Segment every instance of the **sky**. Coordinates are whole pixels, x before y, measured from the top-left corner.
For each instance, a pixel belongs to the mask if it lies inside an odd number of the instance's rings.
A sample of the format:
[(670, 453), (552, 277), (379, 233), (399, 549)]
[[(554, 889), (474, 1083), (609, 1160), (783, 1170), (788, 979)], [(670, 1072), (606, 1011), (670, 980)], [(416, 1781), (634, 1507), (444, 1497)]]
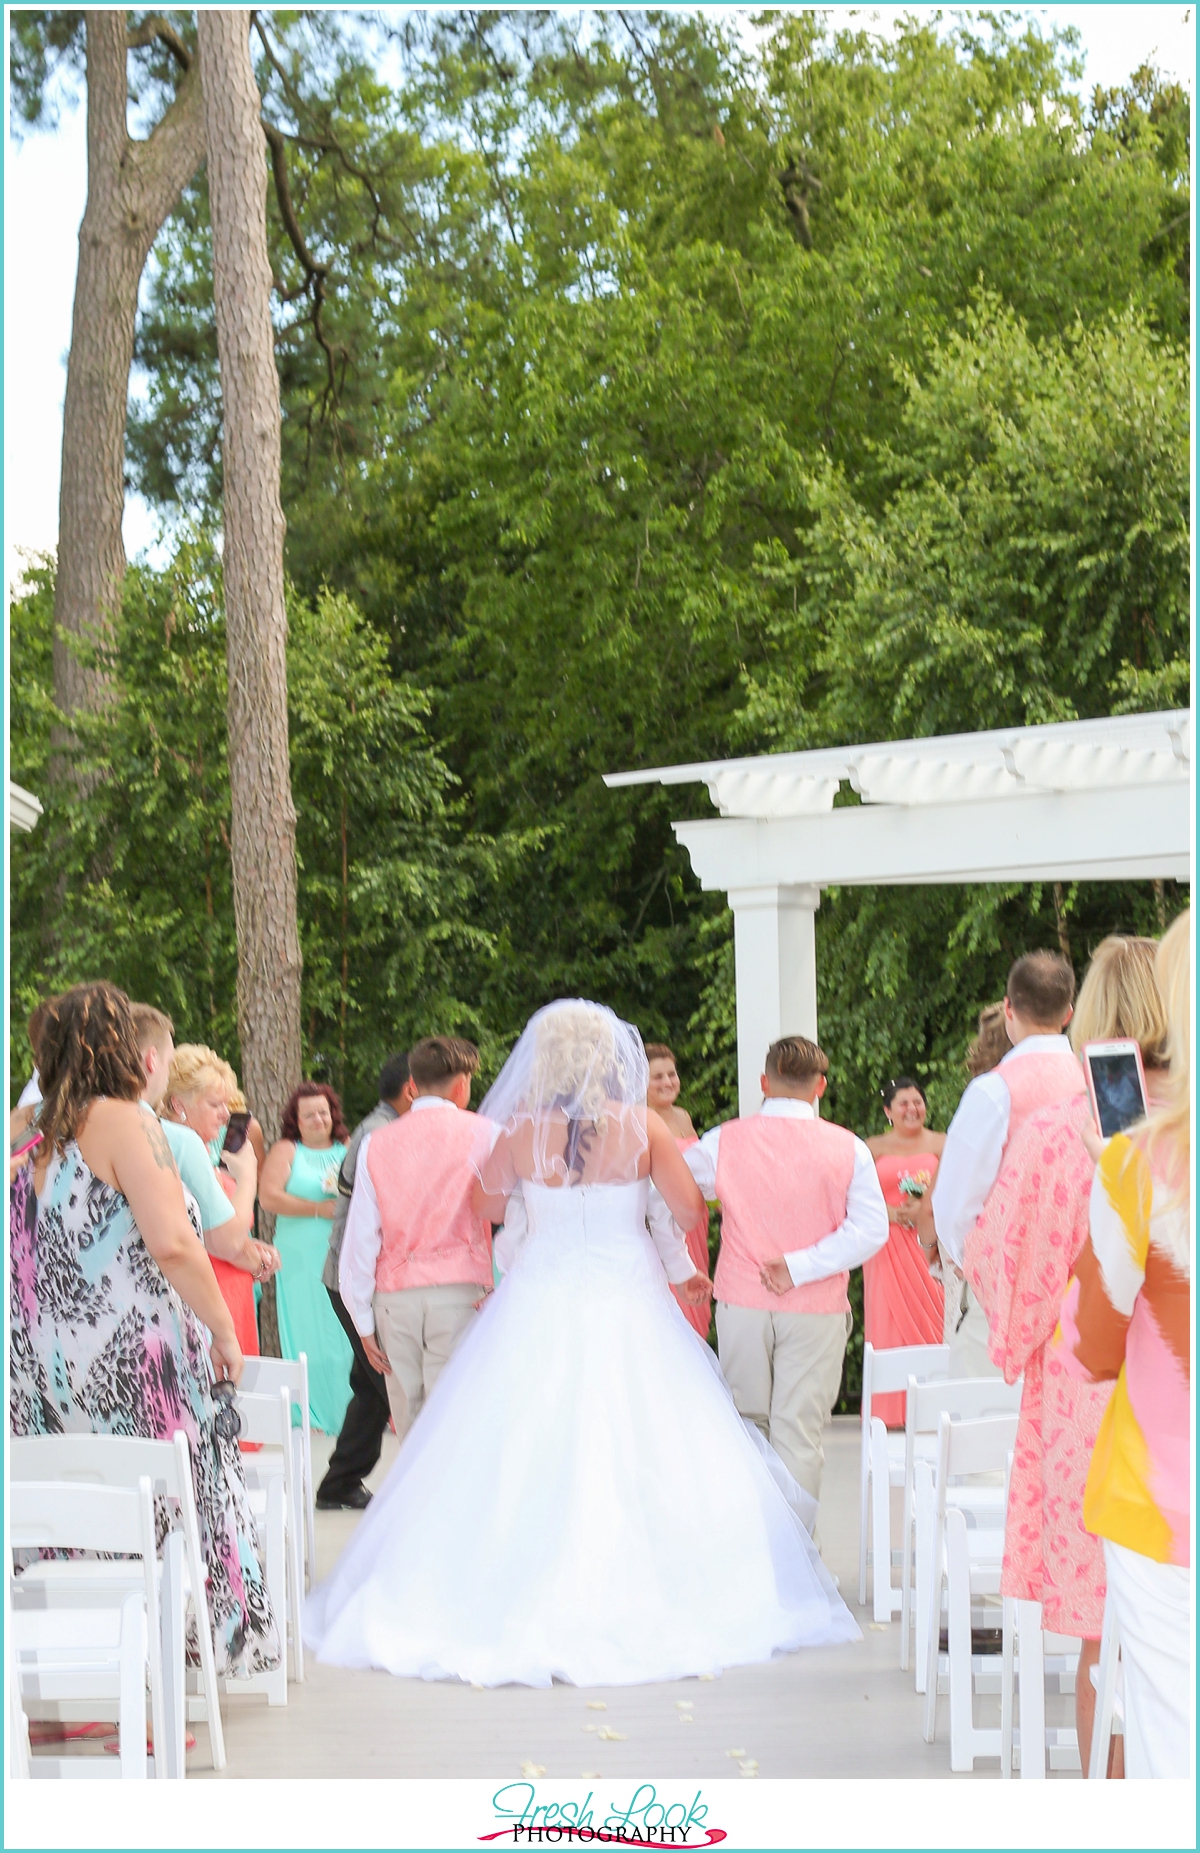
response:
[[(4, 527), (6, 584), (11, 586), (20, 573), (23, 551), (50, 551), (56, 543), (62, 408), (76, 261), (77, 234), (86, 196), (85, 122), (82, 108), (63, 111), (57, 131), (31, 135), (19, 146), (9, 137), (4, 161), (5, 349), (5, 430)], [(1194, 9), (1175, 5), (1110, 3), (1020, 7), (1047, 32), (1054, 26), (1075, 25), (1081, 35), (1085, 95), (1097, 84), (1114, 88), (1144, 62), (1153, 62), (1167, 75), (1193, 88), (1196, 56)], [(123, 532), (129, 557), (156, 548), (156, 519), (140, 497), (128, 498)], [(922, 15), (940, 10), (929, 5), (897, 7), (830, 8), (885, 27), (899, 11)], [(709, 8), (724, 14), (741, 9)]]

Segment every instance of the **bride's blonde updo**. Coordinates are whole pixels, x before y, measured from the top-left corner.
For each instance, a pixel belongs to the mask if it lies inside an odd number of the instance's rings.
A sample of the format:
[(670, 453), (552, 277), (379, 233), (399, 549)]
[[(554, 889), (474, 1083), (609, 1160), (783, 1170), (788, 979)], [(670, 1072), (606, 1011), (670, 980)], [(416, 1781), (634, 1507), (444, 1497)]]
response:
[(559, 999), (534, 1013), (480, 1107), (480, 1146), (474, 1162), (487, 1190), (507, 1195), (518, 1178), (544, 1183), (631, 1182), (638, 1179), (648, 1144), (646, 1105), (648, 1065), (639, 1031), (604, 1005), (585, 999)]
[(615, 1017), (585, 1002), (571, 1001), (548, 1011), (538, 1023), (530, 1077), (529, 1108), (536, 1113), (570, 1102), (571, 1118), (593, 1121), (602, 1134), (606, 1129), (605, 1105), (611, 1100), (625, 1095), (628, 1080), (617, 1044)]

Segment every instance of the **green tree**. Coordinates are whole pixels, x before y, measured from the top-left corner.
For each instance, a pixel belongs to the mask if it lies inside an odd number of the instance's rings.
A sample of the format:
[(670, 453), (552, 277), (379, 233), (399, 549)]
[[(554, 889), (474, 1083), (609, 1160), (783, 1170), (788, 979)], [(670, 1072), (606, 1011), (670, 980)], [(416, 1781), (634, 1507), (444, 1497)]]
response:
[[(225, 722), (224, 620), (219, 565), (206, 543), (189, 541), (164, 573), (135, 566), (103, 665), (116, 693), (103, 719), (83, 718), (75, 751), (86, 779), (83, 800), (44, 783), (55, 711), (49, 670), (53, 572), (44, 565), (12, 608), (12, 768), (16, 779), (46, 794), (47, 812), (35, 832), (14, 842), (12, 864), (13, 1074), (26, 1072), (22, 1019), (39, 997), (100, 972), (173, 1015), (179, 1036), (211, 1043), (240, 1066), (235, 1003), (236, 960), (229, 850), (230, 809)], [(494, 957), (495, 934), (486, 924), (488, 896), (517, 847), (453, 840), (453, 781), (428, 742), (426, 696), (388, 673), (384, 648), (344, 598), (326, 593), (311, 603), (292, 598), (289, 613), (289, 691), (292, 782), (296, 794), (306, 1069), (344, 1089), (351, 1112), (369, 1103), (382, 1055), (437, 1027), (476, 1028), (481, 974)], [(61, 914), (71, 931), (51, 931)]]

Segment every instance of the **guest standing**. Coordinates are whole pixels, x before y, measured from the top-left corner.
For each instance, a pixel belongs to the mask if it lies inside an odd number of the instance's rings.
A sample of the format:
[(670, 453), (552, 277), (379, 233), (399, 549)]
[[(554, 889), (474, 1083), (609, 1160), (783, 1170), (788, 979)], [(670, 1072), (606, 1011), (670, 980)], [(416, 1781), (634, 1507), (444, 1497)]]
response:
[(39, 1072), (39, 1046), (41, 1031), (45, 1021), (51, 1000), (43, 1000), (34, 1009), (27, 1022), (27, 1035), (33, 1058), (32, 1071), (18, 1098), (17, 1109), (37, 1108), (42, 1097)]
[[(989, 1323), (989, 1355), (1010, 1384), (1023, 1377), (1021, 1409), (1010, 1480), (1001, 1594), (1041, 1602), (1045, 1629), (1082, 1640), (1082, 1653), (1074, 1691), (1081, 1760), (1087, 1768), (1096, 1697), (1089, 1670), (1097, 1662), (1104, 1609), (1105, 1573), (1102, 1548), (1083, 1525), (1084, 1484), (1109, 1394), (1109, 1384), (1083, 1384), (1067, 1374), (1061, 1355), (1050, 1347), (1069, 1277), (1086, 1240), (1094, 1163), (1079, 1135), (1091, 1117), (1087, 1095), (1077, 1094), (1035, 1112), (1009, 1143), (996, 1185), (965, 1247), (966, 1274)], [(1070, 1030), (1076, 1051), (1089, 1041), (1132, 1038), (1140, 1044), (1151, 1100), (1160, 1102), (1166, 1081), (1167, 1019), (1155, 976), (1156, 944), (1149, 939), (1110, 937), (1099, 944), (1084, 979)]]
[[(1005, 1021), (1004, 1003), (1002, 999), (979, 1011), (977, 1033), (968, 1049), (965, 1061), (968, 1076), (972, 1080), (997, 1068), (1013, 1045), (1009, 1041)], [(968, 1311), (971, 1295), (964, 1275), (943, 1250), (938, 1250), (931, 1264), (931, 1275), (940, 1272), (944, 1298), (943, 1342), (952, 1346)]]
[(1114, 1605), (1124, 1672), (1126, 1776), (1187, 1779), (1191, 1772), (1192, 1651), (1194, 1636), (1190, 1594), (1190, 1289), (1191, 1255), (1190, 1185), (1191, 1043), (1190, 914), (1176, 920), (1161, 942), (1156, 969), (1167, 1012), (1170, 1073), (1161, 1104), (1141, 1125), (1102, 1146), (1090, 1201), (1090, 1228), (1064, 1301), (1057, 1341), (1069, 1366), (1093, 1381), (1115, 1381), (1089, 1468), (1082, 1515), (1087, 1529), (1104, 1540), (1108, 1601)]
[(979, 1011), (976, 1035), (968, 1049), (966, 1060), (968, 1075), (972, 1079), (995, 1069), (1009, 1052), (1012, 1046), (1008, 1036), (1005, 1020), (1004, 1001), (1000, 1000)]
[(353, 1356), (349, 1377), (350, 1399), (338, 1438), (316, 1497), (317, 1509), (364, 1509), (371, 1497), (363, 1483), (379, 1461), (390, 1414), (386, 1375), (370, 1363), (351, 1315), (338, 1289), (340, 1254), (362, 1143), (370, 1134), (400, 1118), (411, 1107), (415, 1094), (405, 1053), (389, 1055), (379, 1074), (379, 1102), (354, 1130), (338, 1174), (338, 1196), (322, 1278), (335, 1314), (351, 1345)]
[[(1004, 1002), (1006, 1035), (1012, 1046), (996, 1069), (970, 1082), (949, 1127), (933, 1193), (919, 1203), (915, 1220), (919, 1238), (931, 1256), (937, 1250), (961, 1272), (967, 1237), (979, 1218), (999, 1174), (1006, 1147), (1026, 1119), (1039, 1108), (1084, 1092), (1083, 1075), (1064, 1032), (1071, 1017), (1075, 990), (1074, 969), (1061, 954), (1037, 950), (1018, 959), (1010, 969)], [(986, 1319), (968, 1290), (967, 1309), (951, 1344), (951, 1376), (972, 1376), (997, 1374), (988, 1356)]]
[[(889, 1132), (866, 1139), (889, 1212), (888, 1241), (863, 1263), (864, 1338), (877, 1349), (943, 1343), (944, 1301), (942, 1284), (931, 1276), (928, 1259), (916, 1236), (913, 1212), (919, 1199), (931, 1191), (946, 1134), (927, 1130), (927, 1099), (923, 1088), (911, 1076), (901, 1075), (886, 1082), (880, 1092)], [(875, 1398), (872, 1407), (890, 1429), (904, 1426), (905, 1393), (897, 1392)]]
[[(674, 1054), (666, 1044), (650, 1043), (644, 1046), (649, 1066), (647, 1104), (664, 1120), (681, 1153), (697, 1143), (697, 1136), (689, 1114), (677, 1105), (681, 1086)], [(709, 1266), (709, 1219), (706, 1205), (703, 1213), (684, 1234), (688, 1253), (697, 1272), (707, 1277)], [(708, 1302), (697, 1304), (683, 1296), (679, 1288), (672, 1285), (672, 1291), (685, 1316), (701, 1337), (707, 1340), (711, 1324), (711, 1311)]]
[(292, 1092), (283, 1112), (280, 1137), (268, 1153), (258, 1188), (262, 1207), (276, 1217), (276, 1242), (283, 1264), (275, 1286), (281, 1354), (292, 1359), (307, 1354), (311, 1422), (315, 1428), (335, 1436), (340, 1430), (349, 1398), (350, 1345), (333, 1311), (322, 1279), (332, 1220), (338, 1205), (337, 1173), (346, 1154), (348, 1134), (338, 1094), (328, 1085), (304, 1081)]
[(42, 1142), (13, 1185), (10, 1213), (11, 1269), (10, 1427), (13, 1434), (99, 1433), (168, 1439), (180, 1428), (188, 1439), (218, 1670), (236, 1678), (278, 1666), (279, 1640), (266, 1589), (237, 1445), (214, 1428), (213, 1378), (239, 1379), (243, 1362), (231, 1316), (218, 1288), (161, 1125), (140, 1102), (146, 1078), (127, 997), (109, 983), (77, 985), (52, 1002), (39, 1043)]
[(223, 1160), (223, 1171), (213, 1159), (229, 1117), (233, 1071), (213, 1050), (202, 1045), (173, 1045), (170, 1019), (148, 1005), (134, 1005), (134, 1023), (149, 1078), (145, 1098), (156, 1108), (185, 1185), (195, 1197), (216, 1281), (233, 1317), (240, 1347), (245, 1355), (259, 1355), (254, 1286), (276, 1271), (281, 1259), (275, 1246), (257, 1242), (253, 1235), (258, 1163), (250, 1142)]

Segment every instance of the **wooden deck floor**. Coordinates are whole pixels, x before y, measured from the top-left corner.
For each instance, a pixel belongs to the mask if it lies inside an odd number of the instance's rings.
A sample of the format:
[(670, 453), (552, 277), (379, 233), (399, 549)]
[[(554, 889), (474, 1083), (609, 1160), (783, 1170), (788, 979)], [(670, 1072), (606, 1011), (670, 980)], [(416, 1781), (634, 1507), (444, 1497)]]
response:
[[(307, 1663), (308, 1678), (290, 1686), (288, 1707), (269, 1711), (263, 1698), (230, 1698), (226, 1706), (227, 1769), (220, 1778), (349, 1777), (500, 1778), (517, 1775), (526, 1759), (543, 1766), (549, 1777), (577, 1778), (584, 1774), (719, 1779), (736, 1773), (732, 1750), (757, 1761), (760, 1777), (949, 1777), (947, 1702), (939, 1706), (939, 1742), (926, 1746), (921, 1735), (921, 1701), (898, 1664), (898, 1623), (877, 1631), (857, 1605), (858, 1418), (835, 1418), (827, 1439), (826, 1478), (818, 1531), (824, 1556), (864, 1629), (861, 1644), (799, 1652), (763, 1666), (727, 1670), (717, 1681), (586, 1691), (565, 1685), (542, 1691), (513, 1687), (482, 1691), (462, 1685), (398, 1679), (381, 1672), (345, 1671)], [(319, 1570), (327, 1572), (357, 1521), (355, 1514), (317, 1514)], [(188, 1774), (208, 1779), (206, 1733), (201, 1725)], [(584, 1727), (599, 1721), (622, 1734), (623, 1741), (601, 1741)], [(676, 1700), (692, 1700), (694, 1723), (682, 1726)], [(314, 1451), (322, 1464), (331, 1444), (314, 1436)], [(980, 1764), (976, 1777), (998, 1776), (998, 1765)], [(604, 1715), (586, 1708), (588, 1699), (606, 1700)], [(379, 1478), (394, 1457), (390, 1437)]]

